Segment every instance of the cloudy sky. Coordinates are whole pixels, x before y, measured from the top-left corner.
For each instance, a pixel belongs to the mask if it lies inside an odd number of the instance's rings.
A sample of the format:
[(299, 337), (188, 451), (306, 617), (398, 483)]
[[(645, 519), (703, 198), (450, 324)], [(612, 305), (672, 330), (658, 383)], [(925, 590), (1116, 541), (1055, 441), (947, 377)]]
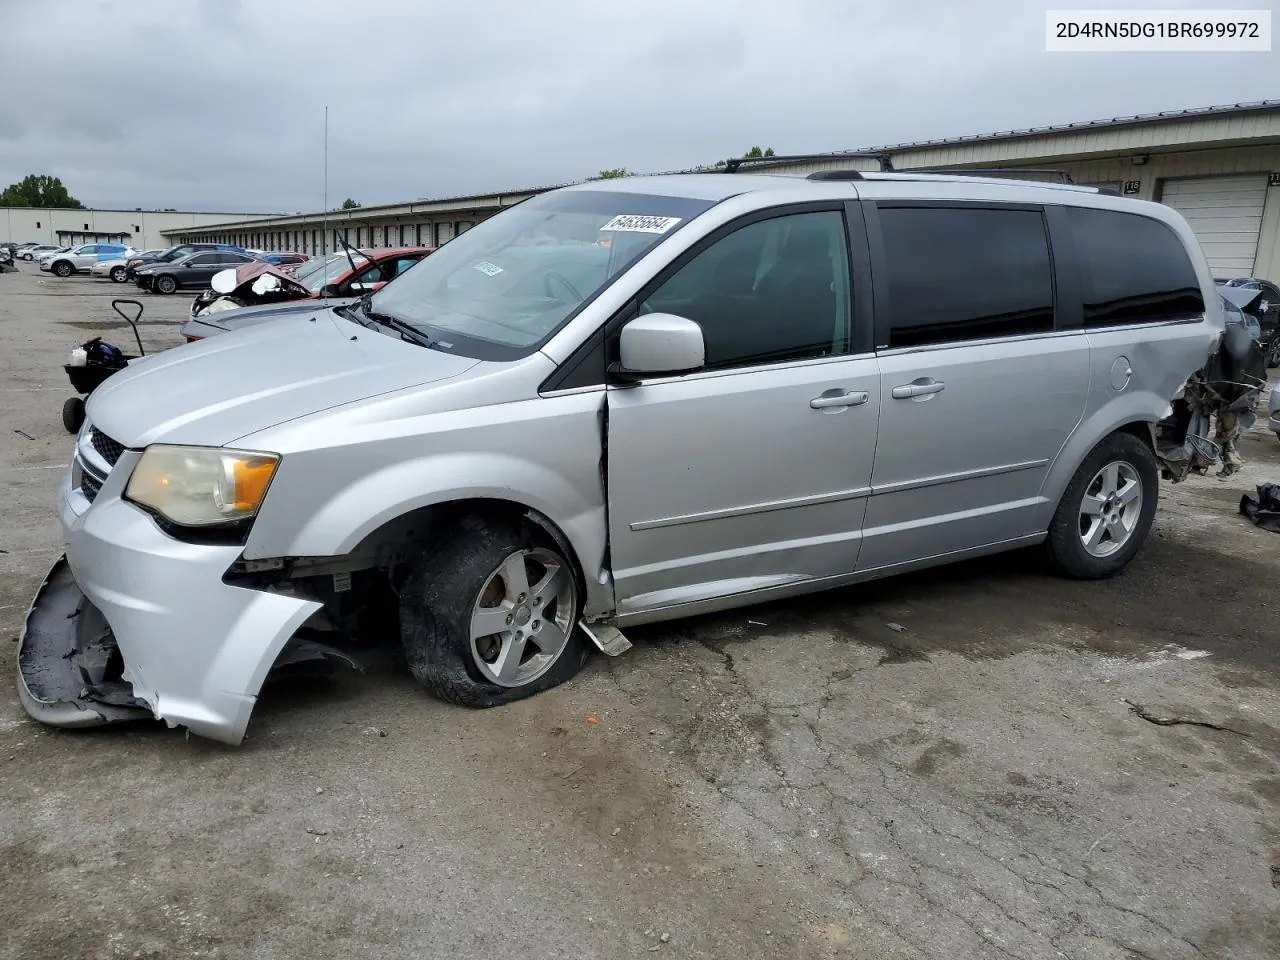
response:
[[(332, 206), (349, 196), (368, 204), (551, 184), (583, 178), (609, 166), (655, 171), (714, 161), (759, 144), (783, 153), (825, 151), (1274, 97), (1279, 54), (1051, 54), (1044, 51), (1044, 6), (1018, 0), (328, 0), (0, 0), (0, 188), (32, 172), (56, 174), (85, 205), (249, 212), (319, 210), (323, 201), (324, 109), (329, 108), (328, 198)], [(1275, 0), (1224, 4), (1203, 0), (1184, 7), (1275, 7)], [(1131, 2), (1115, 6), (1173, 8), (1176, 2)]]

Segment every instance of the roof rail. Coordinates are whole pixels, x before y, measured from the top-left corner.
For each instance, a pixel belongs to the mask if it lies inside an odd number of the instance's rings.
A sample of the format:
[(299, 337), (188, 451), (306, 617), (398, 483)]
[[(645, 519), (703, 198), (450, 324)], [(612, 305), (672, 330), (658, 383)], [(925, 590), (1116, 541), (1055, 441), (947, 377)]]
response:
[(927, 168), (921, 168), (901, 172), (939, 175), (985, 177), (1000, 179), (1014, 179), (1055, 182), (1048, 178), (1056, 178), (1056, 182), (1068, 185), (1075, 185), (1074, 181), (1066, 171), (1058, 169), (1036, 168), (961, 168), (957, 169)]
[(726, 173), (736, 173), (743, 164), (754, 163), (792, 162), (808, 161), (812, 162), (821, 161), (828, 162), (856, 158), (869, 158), (879, 161), (881, 171), (892, 171), (893, 167), (888, 154), (873, 152), (851, 152), (835, 154), (828, 153), (742, 157), (729, 158), (713, 169)]
[(848, 170), (839, 169), (835, 170), (820, 171), (809, 174), (806, 179), (814, 181), (851, 181), (864, 179), (862, 172), (855, 170)]

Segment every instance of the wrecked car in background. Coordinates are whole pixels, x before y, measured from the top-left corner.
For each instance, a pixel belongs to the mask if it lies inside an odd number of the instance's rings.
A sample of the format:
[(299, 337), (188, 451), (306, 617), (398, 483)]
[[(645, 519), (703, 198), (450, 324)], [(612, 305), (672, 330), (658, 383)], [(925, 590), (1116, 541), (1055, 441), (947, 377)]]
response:
[(431, 246), (341, 251), (303, 263), (290, 271), (268, 264), (249, 264), (216, 276), (208, 289), (195, 298), (190, 309), (191, 321), (181, 331), (189, 342), (229, 330), (217, 315), (224, 311), (236, 311), (243, 307), (260, 306), (304, 300), (353, 298), (378, 289), (434, 251)]
[(231, 745), (241, 742), (265, 679), (281, 664), (353, 653), (356, 623), (371, 610), (392, 613), (411, 674), (438, 698), (475, 708), (509, 703), (569, 680), (596, 646), (611, 656), (627, 650), (626, 627), (751, 604), (1016, 548), (1037, 546), (1058, 573), (1091, 580), (1118, 574), (1142, 547), (1155, 513), (1161, 467), (1192, 438), (1190, 421), (1161, 425), (1226, 338), (1221, 302), (1194, 233), (1172, 208), (1077, 187), (937, 175), (852, 173), (809, 177), (702, 174), (598, 181), (540, 194), (479, 223), (388, 286), (346, 306), (316, 309), (163, 353), (110, 378), (92, 395), (58, 505), (67, 548), (41, 586), (21, 632), (19, 691), (25, 710), (46, 724), (78, 726), (149, 717)]

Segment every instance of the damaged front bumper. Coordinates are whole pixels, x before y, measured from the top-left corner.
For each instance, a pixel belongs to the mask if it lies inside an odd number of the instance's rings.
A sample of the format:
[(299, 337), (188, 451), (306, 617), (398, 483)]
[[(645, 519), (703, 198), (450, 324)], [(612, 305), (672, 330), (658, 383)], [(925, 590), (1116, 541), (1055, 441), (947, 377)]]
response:
[(118, 648), (102, 614), (88, 602), (75, 583), (65, 556), (59, 558), (39, 589), (26, 618), (20, 638), (19, 664), (19, 698), (25, 710), (34, 718), (49, 725), (72, 728), (95, 727), (106, 723), (148, 718), (153, 715), (123, 681)]
[(90, 504), (68, 473), (62, 484), (60, 512), (68, 550), (45, 579), (29, 611), (20, 637), (19, 688), (23, 706), (33, 718), (54, 726), (83, 727), (150, 716), (193, 733), (233, 745), (241, 742), (260, 688), (288, 642), (321, 604), (314, 600), (228, 585), (221, 578), (240, 553), (239, 547), (187, 544), (164, 534), (149, 516), (119, 497), (127, 476), (126, 453)]

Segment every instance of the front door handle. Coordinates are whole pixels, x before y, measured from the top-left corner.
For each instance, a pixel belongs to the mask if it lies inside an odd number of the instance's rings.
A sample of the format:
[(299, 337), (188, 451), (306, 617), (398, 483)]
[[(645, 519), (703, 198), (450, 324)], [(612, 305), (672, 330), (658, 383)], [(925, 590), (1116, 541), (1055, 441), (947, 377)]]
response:
[(945, 383), (941, 381), (928, 380), (892, 387), (891, 396), (895, 399), (908, 399), (936, 394), (945, 389)]
[(821, 409), (835, 407), (842, 407), (859, 405), (868, 402), (869, 394), (865, 391), (853, 391), (840, 394), (819, 396), (810, 401), (810, 407), (814, 409)]

